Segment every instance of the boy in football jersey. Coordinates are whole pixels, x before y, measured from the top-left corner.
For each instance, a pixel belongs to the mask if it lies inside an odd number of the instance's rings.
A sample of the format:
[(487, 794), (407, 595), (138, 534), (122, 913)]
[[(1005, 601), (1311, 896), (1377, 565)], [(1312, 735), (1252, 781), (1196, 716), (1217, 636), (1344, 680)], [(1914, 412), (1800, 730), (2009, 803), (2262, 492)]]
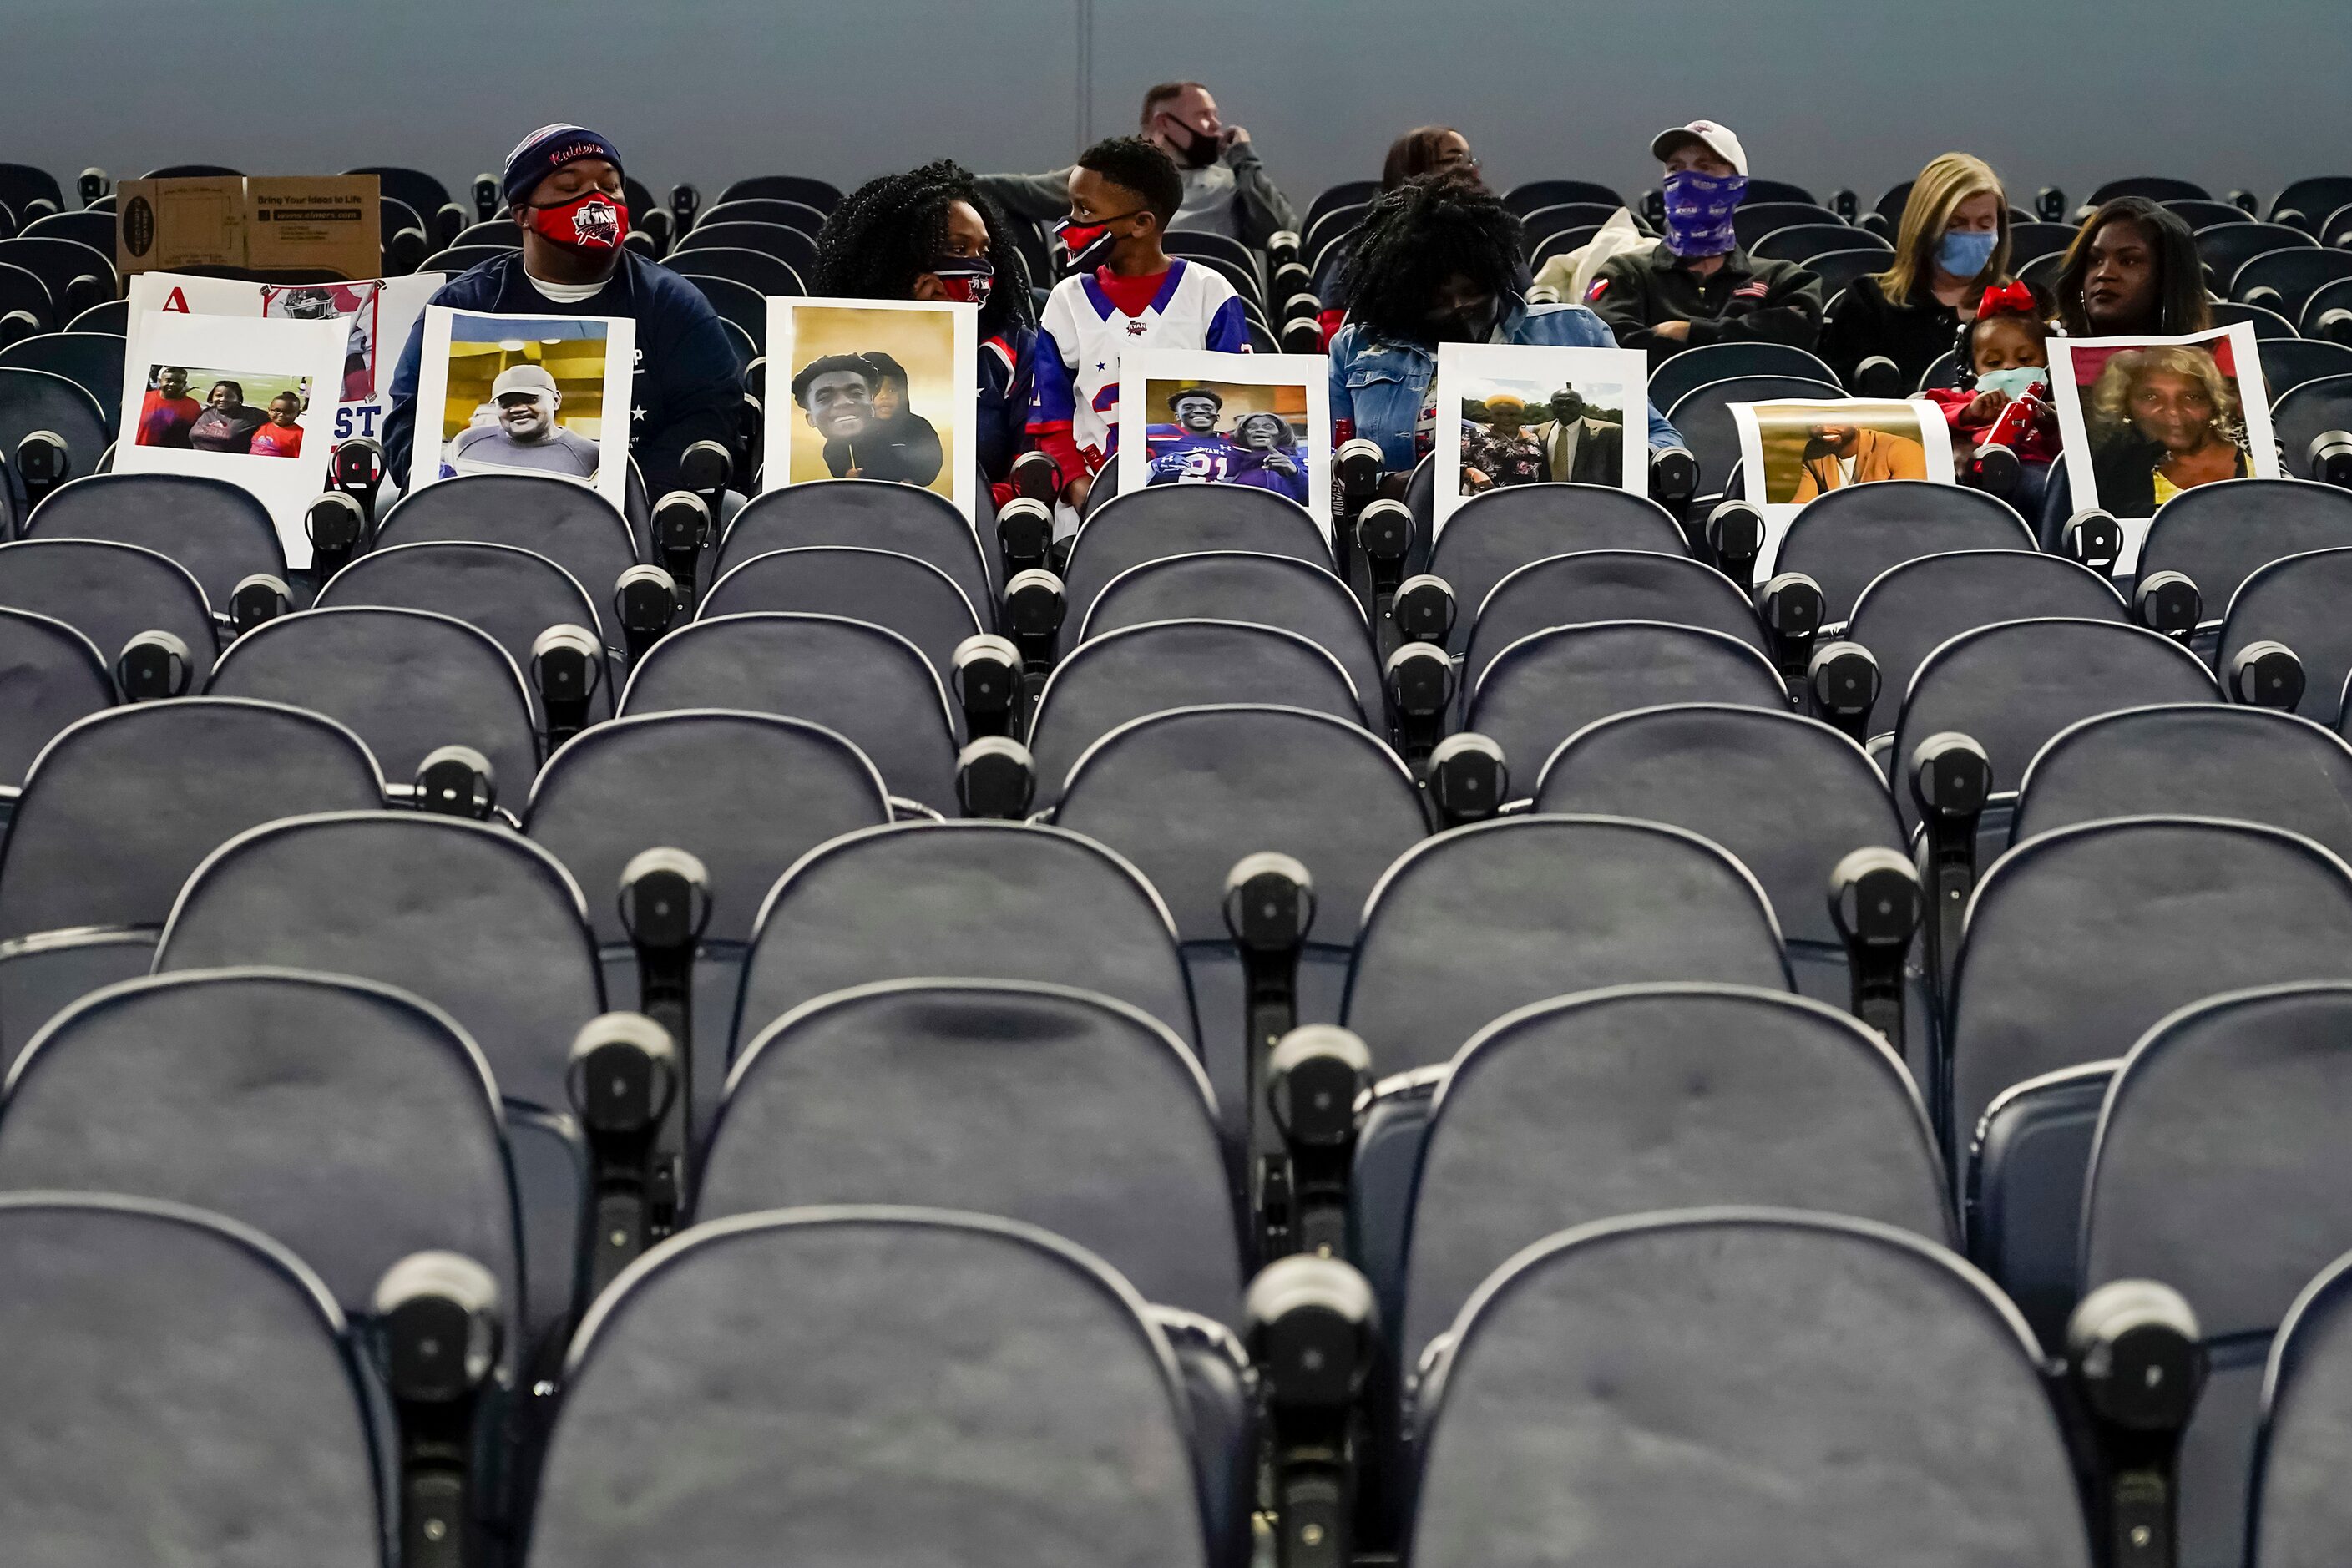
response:
[(1137, 136), (1101, 141), (1083, 153), (1069, 174), (1070, 216), (1059, 228), (1072, 268), (1053, 290), (1042, 318), (1029, 433), (1034, 444), (1055, 460), (1067, 504), (1082, 510), (1094, 476), (1117, 447), (1121, 353), (1133, 346), (1247, 353), (1250, 345), (1239, 297), (1215, 270), (1167, 256), (1160, 239), (1182, 201), (1183, 182), (1172, 160), (1160, 148)]

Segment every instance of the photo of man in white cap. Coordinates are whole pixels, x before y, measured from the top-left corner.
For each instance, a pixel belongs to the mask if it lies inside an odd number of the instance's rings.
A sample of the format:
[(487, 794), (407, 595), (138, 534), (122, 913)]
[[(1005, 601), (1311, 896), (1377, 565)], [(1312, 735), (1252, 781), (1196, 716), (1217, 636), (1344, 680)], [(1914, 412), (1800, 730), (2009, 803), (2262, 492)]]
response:
[(556, 418), (562, 398), (553, 376), (541, 365), (520, 363), (501, 372), (492, 384), (491, 401), (497, 411), (496, 423), (468, 427), (449, 441), (443, 462), (443, 477), (517, 468), (544, 472), (585, 481), (593, 480), (600, 466), (600, 444), (561, 426)]

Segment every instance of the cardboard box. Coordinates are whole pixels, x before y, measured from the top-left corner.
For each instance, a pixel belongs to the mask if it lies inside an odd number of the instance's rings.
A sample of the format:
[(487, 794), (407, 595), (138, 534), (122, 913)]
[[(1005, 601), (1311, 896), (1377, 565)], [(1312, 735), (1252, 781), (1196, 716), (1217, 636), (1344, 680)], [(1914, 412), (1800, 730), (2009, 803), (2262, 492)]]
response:
[(118, 182), (117, 270), (124, 276), (142, 271), (225, 268), (261, 274), (296, 272), (355, 279), (377, 278), (382, 272), (378, 179), (373, 175), (139, 179)]

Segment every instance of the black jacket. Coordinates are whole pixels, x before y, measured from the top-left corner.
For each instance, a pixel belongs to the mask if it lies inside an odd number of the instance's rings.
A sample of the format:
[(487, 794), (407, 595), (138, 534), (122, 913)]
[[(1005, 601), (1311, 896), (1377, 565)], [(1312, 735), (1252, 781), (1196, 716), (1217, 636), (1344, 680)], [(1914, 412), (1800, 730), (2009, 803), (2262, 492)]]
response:
[[(1685, 348), (1731, 341), (1774, 341), (1811, 351), (1820, 332), (1822, 301), (1820, 279), (1795, 262), (1756, 258), (1735, 247), (1717, 271), (1701, 280), (1661, 243), (1646, 253), (1619, 255), (1605, 262), (1587, 290), (1584, 302), (1610, 327), (1619, 346), (1646, 350), (1653, 366)], [(1691, 322), (1686, 343), (1660, 339), (1652, 328), (1675, 319)]]
[(1958, 346), (1958, 311), (1927, 294), (1925, 300), (1896, 304), (1887, 301), (1874, 276), (1865, 275), (1853, 279), (1836, 302), (1822, 331), (1819, 353), (1850, 389), (1861, 361), (1879, 354), (1893, 360), (1901, 371), (1904, 395), (1908, 395), (1936, 360)]

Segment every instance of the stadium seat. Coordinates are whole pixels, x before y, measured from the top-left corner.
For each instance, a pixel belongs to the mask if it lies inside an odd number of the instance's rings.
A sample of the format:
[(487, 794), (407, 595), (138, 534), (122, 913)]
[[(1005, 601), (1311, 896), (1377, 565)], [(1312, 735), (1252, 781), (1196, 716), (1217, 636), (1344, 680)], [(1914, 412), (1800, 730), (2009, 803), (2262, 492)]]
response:
[(2291, 182), (2272, 202), (2269, 216), (2272, 222), (2291, 224), (2308, 232), (2314, 231), (2324, 218), (2352, 199), (2352, 176), (2322, 176)]
[(1300, 708), (1380, 731), (1386, 704), (1381, 691), (1359, 692), (1343, 668), (1324, 647), (1297, 632), (1245, 622), (1195, 620), (1150, 623), (1101, 635), (1080, 646), (1057, 666), (1042, 689), (1027, 741), (1034, 759), (1038, 808), (1049, 807), (1073, 766), (1095, 742), (1132, 720), (1175, 708), (1223, 703), (1255, 703)]
[(2254, 326), (2258, 342), (2274, 339), (2293, 339), (2299, 335), (2293, 321), (2273, 310), (2260, 306), (2216, 300), (2210, 302), (2210, 309), (2214, 327), (2224, 327), (2243, 321)]
[(1148, 561), (1208, 551), (1244, 551), (1289, 556), (1332, 570), (1333, 559), (1328, 542), (1304, 507), (1268, 491), (1232, 485), (1165, 486), (1114, 498), (1087, 517), (1073, 542), (1066, 573), (1066, 604), (1065, 624), (1083, 625), (1095, 599), (1118, 574)]
[(2082, 1100), (2104, 1091), (2104, 1076), (2147, 1030), (2177, 1009), (2226, 991), (2292, 981), (2352, 978), (2352, 873), (2314, 842), (2272, 827), (2206, 818), (2147, 816), (2102, 820), (2038, 834), (1997, 861), (1975, 893), (1948, 1005), (1947, 1145), (1970, 1199), (1970, 1255), (2003, 1283), (2053, 1348), (2074, 1297), (2080, 1183), (2089, 1162), (2095, 1115), (2084, 1119)]
[[(69, 317), (58, 307), (46, 281), (24, 267), (0, 261), (0, 316), (23, 318), (10, 322), (10, 330), (23, 336), (49, 333), (62, 329)], [(119, 306), (125, 302), (110, 301)]]
[[(1860, 276), (1882, 274), (1891, 263), (1888, 250), (1869, 245), (1864, 241), (1853, 247), (1822, 252), (1808, 258), (1803, 265), (1820, 279), (1826, 301), (1833, 303)], [(1829, 309), (1824, 315), (1834, 316), (1835, 309)]]
[(2352, 433), (2352, 375), (2332, 375), (2304, 383), (2273, 405), (2272, 425), (2282, 453), (2283, 470), (2292, 478), (2321, 480), (2327, 478), (2315, 466), (2320, 437)]
[(1708, 981), (1790, 991), (1793, 984), (1773, 915), (1753, 878), (1723, 849), (1677, 827), (1608, 817), (1519, 816), (1455, 829), (1417, 844), (1389, 869), (1368, 901), (1341, 1020), (1365, 1039), (1380, 1079), (1444, 1062), (1487, 1023), (1520, 1005), (1604, 986), (1662, 981)]
[(963, 737), (961, 716), (950, 704), (936, 671), (913, 642), (887, 628), (829, 615), (761, 613), (697, 621), (665, 637), (633, 671), (620, 704), (623, 715), (721, 707), (809, 721), (836, 731), (870, 758), (891, 791), (937, 813), (956, 811), (956, 757)]
[(659, 1017), (650, 989), (672, 977), (642, 970), (633, 931), (646, 924), (629, 890), (631, 867), (648, 849), (683, 850), (698, 864), (707, 911), (700, 931), (686, 932), (688, 994), (678, 998), (693, 1052), (680, 1089), (698, 1138), (706, 1132), (724, 1080), (743, 957), (761, 900), (777, 879), (807, 851), (841, 834), (889, 822), (889, 804), (881, 778), (863, 754), (835, 733), (812, 723), (748, 711), (688, 710), (630, 717), (587, 730), (552, 756), (533, 787), (522, 826), (591, 892), (589, 917), (601, 944), (607, 995)]
[[(672, 257), (675, 270), (690, 279), (722, 279), (747, 285), (765, 296), (800, 296), (805, 293), (803, 278), (788, 262), (763, 252), (734, 247), (707, 247)], [(754, 341), (765, 343), (764, 321)]]
[(376, 175), (382, 195), (402, 202), (421, 216), (429, 217), (452, 200), (448, 188), (436, 177), (411, 167), (372, 165), (347, 170), (346, 174)]
[(96, 303), (121, 296), (121, 291), (110, 254), (68, 238), (19, 237), (0, 241), (0, 263), (20, 268), (41, 279), (59, 313), (59, 321)]
[(210, 604), (226, 609), (234, 600), (238, 584), (257, 573), (291, 583), (283, 546), (267, 508), (246, 489), (218, 479), (192, 475), (107, 473), (78, 479), (58, 489), (41, 502), (21, 531), (26, 539), (95, 539), (141, 546), (169, 557), (194, 577)]
[(696, 215), (695, 226), (712, 226), (730, 222), (765, 223), (800, 230), (814, 239), (819, 236), (830, 209), (822, 209), (802, 201), (779, 197), (738, 197), (706, 207)]
[(1927, 1541), (1944, 1561), (2087, 1568), (2094, 1559), (2068, 1438), (2023, 1326), (2000, 1295), (1931, 1241), (1872, 1222), (1774, 1209), (1717, 1208), (1587, 1226), (1531, 1247), (1479, 1289), (1452, 1327), (1450, 1346), (1425, 1381), (1426, 1444), (1410, 1552), (1418, 1568), (1467, 1568), (1507, 1560), (1550, 1564), (1632, 1561), (1670, 1568), (1758, 1558), (1841, 1568), (1912, 1561)]
[(479, 247), (519, 252), (521, 246), (520, 231), (510, 216), (502, 216), (469, 225), (455, 236), (449, 243), (449, 248)]
[(374, 762), (354, 733), (316, 714), (268, 703), (191, 698), (107, 710), (64, 730), (28, 776), (0, 853), (0, 1064), (12, 1059), (38, 1027), (65, 1003), (99, 984), (142, 973), (182, 885), (216, 847), (241, 832), (276, 818), (315, 812), (381, 808), (384, 792)]
[(951, 679), (957, 646), (988, 627), (951, 577), (927, 562), (885, 550), (826, 545), (778, 550), (743, 559), (710, 587), (696, 609), (698, 621), (751, 612), (805, 612), (828, 614), (886, 626), (915, 643), (944, 682)]
[[(1570, 202), (1604, 204), (1612, 210), (1626, 205), (1622, 196), (1606, 185), (1578, 179), (1550, 178), (1524, 183), (1504, 194), (1505, 204), (1522, 217), (1549, 206)], [(1368, 200), (1377, 192), (1368, 192), (1358, 199)]]
[(2095, 208), (2119, 197), (2136, 196), (2157, 202), (2188, 199), (2211, 199), (2204, 187), (2189, 181), (2163, 176), (2135, 176), (2107, 181), (2095, 188), (2085, 201), (2085, 207)]
[(1672, 406), (1686, 394), (1701, 386), (1738, 376), (1772, 375), (1811, 379), (1825, 384), (1836, 383), (1835, 373), (1818, 357), (1801, 348), (1767, 340), (1725, 341), (1682, 351), (1654, 369), (1647, 386), (1651, 403), (1661, 408)]
[[(93, 306), (59, 322), (58, 330), (73, 333), (101, 333), (120, 335), (127, 332), (129, 320), (127, 300), (110, 300)], [(14, 269), (0, 266), (0, 289), (5, 289), (5, 273)]]
[(992, 570), (993, 549), (984, 550), (971, 523), (943, 497), (912, 487), (882, 480), (818, 480), (772, 489), (748, 502), (728, 525), (706, 581), (714, 583), (741, 563), (769, 552), (808, 546), (833, 545), (890, 551), (929, 563), (948, 575), (986, 625), (992, 618), (997, 578)]
[(1914, 675), (1929, 654), (1954, 636), (2007, 619), (2056, 617), (2124, 622), (2129, 617), (2122, 599), (2105, 577), (2072, 561), (2022, 547), (1959, 550), (1924, 555), (1891, 565), (1869, 582), (1853, 602), (1844, 637), (1870, 650), (1881, 672), (1881, 688), (1866, 729), (1873, 737), (1891, 731)]
[(2294, 711), (2332, 728), (2340, 719), (2348, 676), (2352, 676), (2352, 628), (2347, 628), (2342, 613), (2347, 584), (2352, 583), (2352, 545), (2284, 555), (2254, 571), (2234, 592), (2221, 623), (2214, 659), (2217, 669), (2230, 671), (2248, 645), (2263, 641), (2279, 642), (2294, 654), (2305, 680)]
[(2137, 582), (2144, 584), (2158, 572), (2180, 572), (2194, 583), (2201, 597), (2205, 623), (2217, 621), (2243, 584), (2260, 567), (2288, 555), (2352, 545), (2352, 496), (2340, 489), (2297, 480), (2249, 479), (2194, 487), (2159, 508), (2141, 546)]
[(593, 489), (556, 477), (526, 474), (480, 474), (439, 481), (404, 496), (390, 509), (374, 531), (372, 549), (419, 542), (467, 542), (505, 544), (529, 550), (562, 566), (597, 605), (607, 603), (618, 576), (638, 562), (640, 552), (625, 518)]
[(110, 662), (85, 633), (57, 617), (10, 608), (0, 608), (0, 801), (13, 807), (19, 782), (52, 737), (75, 721), (111, 706), (119, 698)]
[(44, 169), (24, 163), (0, 163), (0, 202), (22, 221), (29, 221), (28, 207), (36, 201), (46, 202), (49, 211), (67, 210), (65, 200), (55, 176)]
[(1761, 374), (1731, 376), (1700, 385), (1682, 395), (1667, 410), (1668, 418), (1701, 467), (1700, 494), (1722, 496), (1740, 457), (1738, 435), (1728, 408), (1732, 404), (1786, 399), (1843, 401), (1847, 395), (1832, 375), (1822, 376)]
[[(2345, 318), (2352, 312), (2352, 279), (2340, 279), (2322, 286), (2309, 296), (2297, 318), (2301, 335), (2341, 343), (2352, 342), (2352, 324)], [(2273, 402), (2281, 395), (2273, 393)]]
[(824, 181), (806, 176), (785, 174), (771, 174), (735, 180), (722, 190), (714, 206), (742, 199), (773, 199), (792, 201), (830, 216), (839, 205), (843, 196), (838, 188)]
[(2195, 248), (2204, 266), (2208, 281), (2214, 293), (2228, 292), (2238, 269), (2255, 257), (2277, 250), (2315, 247), (2318, 242), (2300, 229), (2276, 224), (2242, 221), (2203, 226), (2195, 232)]
[(2352, 1056), (2344, 1046), (2352, 1016), (2352, 985), (2340, 982), (2242, 990), (2182, 1009), (2150, 1030), (2120, 1066), (2101, 1116), (2084, 1205), (2081, 1285), (2085, 1293), (2116, 1279), (2161, 1279), (2189, 1301), (2205, 1340), (2210, 1372), (2180, 1459), (2180, 1563), (2193, 1565), (2243, 1563), (2249, 1487), (2270, 1341), (2311, 1279), (2352, 1248), (2352, 1206), (2335, 1172), (2340, 1126), (2352, 1107)]
[(517, 254), (513, 247), (505, 244), (483, 244), (453, 245), (427, 257), (419, 266), (418, 271), (437, 271), (452, 277), (470, 270), (485, 262), (500, 259)]
[(2352, 1258), (2339, 1258), (2311, 1281), (2295, 1301), (2273, 1344), (2263, 1388), (2252, 1490), (2248, 1561), (2257, 1568), (2317, 1568), (2336, 1559), (2352, 1532), (2339, 1465), (2347, 1395), (2344, 1331), (2347, 1280), (2352, 1280)]
[[(552, 1563), (807, 1561), (849, 1553), (879, 1562), (1018, 1562), (1045, 1568), (1117, 1562), (1205, 1568), (1213, 1559), (1189, 1436), (1195, 1425), (1169, 1342), (1130, 1286), (1080, 1249), (1024, 1224), (925, 1209), (840, 1207), (761, 1213), (694, 1229), (646, 1261), (583, 1328), (540, 1482), (531, 1552)], [(617, 1516), (612, 1501), (623, 1494), (644, 1500)]]
[[(1778, 920), (1800, 991), (1842, 1010), (1853, 1005), (1853, 982), (1844, 941), (1829, 909), (1838, 864), (1858, 848), (1879, 847), (1908, 853), (1909, 845), (1884, 782), (1862, 749), (1823, 722), (1767, 709), (1687, 703), (1636, 710), (1597, 721), (1569, 737), (1545, 760), (1532, 793), (1537, 812), (1633, 816), (1685, 829), (1730, 852), (1756, 878)], [(1932, 1010), (1915, 964), (1901, 1015), (1905, 1037), (1891, 1042), (1917, 1075), (1927, 1073)]]
[(1345, 584), (1328, 570), (1295, 557), (1235, 551), (1219, 551), (1161, 558), (1134, 566), (1107, 583), (1077, 626), (1065, 620), (1065, 642), (1072, 647), (1111, 632), (1153, 622), (1204, 618), (1248, 622), (1286, 629), (1313, 640), (1340, 664), (1360, 698), (1369, 699), (1382, 689), (1381, 674), (1363, 608)]
[[(1501, 651), (1527, 636), (1558, 626), (1606, 620), (1645, 620), (1701, 628), (1736, 638), (1769, 658), (1773, 652), (1748, 596), (1715, 568), (1684, 555), (1661, 552), (1594, 550), (1553, 556), (1516, 568), (1501, 579), (1477, 605), (1465, 607), (1463, 615), (1475, 616), (1463, 668), (1465, 700)], [(1539, 758), (1517, 759), (1524, 768), (1538, 765)]]
[[(2294, 320), (2309, 296), (2326, 283), (2352, 277), (2352, 254), (2328, 247), (2303, 247), (2268, 252), (2245, 261), (2229, 279), (2229, 297), (2243, 302), (2267, 306)], [(0, 259), (6, 259), (5, 241), (0, 243)]]
[(1290, 998), (1294, 1023), (1335, 1023), (1365, 900), (1387, 867), (1429, 831), (1421, 797), (1399, 757), (1353, 722), (1291, 707), (1221, 705), (1181, 708), (1138, 718), (1107, 732), (1084, 752), (1061, 786), (1052, 820), (1115, 850), (1132, 863), (1167, 901), (1179, 934), (1201, 1019), (1203, 1062), (1235, 1143), (1262, 1108), (1248, 1094), (1252, 1012), (1249, 963), (1228, 921), (1234, 869), (1247, 857), (1270, 853), (1291, 857), (1311, 878), (1311, 906), (1304, 917)]
[(2072, 245), (2079, 231), (2074, 226), (2051, 222), (2013, 223), (2011, 233), (2011, 261), (2013, 268), (2045, 257), (2063, 254)]
[(2032, 530), (2005, 501), (1972, 489), (1918, 480), (1891, 480), (1832, 490), (1802, 506), (1776, 549), (1758, 563), (1759, 579), (1777, 573), (1800, 572), (1814, 579), (1823, 590), (1825, 621), (1833, 625), (1849, 620), (1864, 590), (1887, 570), (1921, 557), (1959, 551), (2021, 551), (2034, 548)]
[(117, 437), (127, 347), (121, 333), (73, 331), (39, 333), (0, 348), (0, 365), (40, 370), (65, 376), (89, 393), (100, 412), (109, 440)]
[(733, 1038), (737, 1057), (773, 1022), (813, 999), (853, 986), (906, 979), (1031, 981), (1095, 992), (1139, 1009), (1172, 1030), (1191, 1048), (1198, 1043), (1192, 1001), (1167, 907), (1130, 865), (1106, 848), (1065, 829), (1006, 822), (904, 823), (844, 835), (804, 855), (770, 892), (754, 927)]
[(359, 605), (432, 611), (462, 621), (498, 641), (525, 677), (536, 723), (544, 735), (558, 722), (548, 698), (569, 694), (549, 687), (535, 667), (537, 644), (551, 627), (576, 626), (593, 638), (600, 654), (591, 662), (593, 690), (578, 694), (586, 707), (580, 718), (590, 723), (611, 717), (617, 701), (614, 661), (596, 606), (581, 584), (550, 559), (518, 547), (467, 542), (441, 542), (399, 545), (370, 552), (343, 567), (319, 593), (315, 606), (323, 609)]
[(8, 496), (17, 519), (26, 516), (30, 499), (16, 458), (26, 437), (38, 431), (53, 433), (65, 442), (68, 479), (96, 473), (110, 441), (107, 416), (89, 392), (61, 374), (11, 365), (0, 365), (0, 458), (7, 463)]
[[(2258, 340), (2258, 353), (2266, 391), (2273, 399), (2283, 397), (2305, 383), (2352, 373), (2352, 347), (2343, 342), (2295, 338)], [(2347, 273), (2346, 281), (2352, 281), (2352, 273)]]
[(813, 271), (816, 259), (815, 240), (797, 229), (772, 223), (731, 221), (716, 223), (699, 223), (678, 240), (667, 261), (673, 268), (683, 269), (695, 250), (716, 247), (751, 249), (782, 259), (805, 278)]
[(2210, 671), (2179, 643), (2142, 627), (2104, 620), (2052, 617), (2005, 621), (1955, 635), (1935, 649), (1917, 666), (1898, 714), (1891, 759), (1897, 786), (1894, 792), (1906, 831), (1918, 826), (1921, 812), (1906, 777), (1918, 745), (1931, 736), (1958, 732), (1975, 741), (1990, 762), (1992, 797), (1978, 822), (1979, 865), (1987, 864), (2008, 840), (2008, 810), (2029, 763), (2045, 742), (2075, 721), (2126, 708), (2159, 703), (2218, 702), (2221, 697)]
[(1665, 510), (1647, 498), (1608, 487), (1556, 483), (1495, 489), (1462, 503), (1428, 550), (1426, 571), (1444, 580), (1454, 590), (1458, 612), (1445, 645), (1451, 653), (1465, 652), (1476, 614), (1496, 585), (1517, 569), (1559, 554), (1595, 551), (1633, 551), (1685, 553), (1689, 550), (1681, 528)]
[(1499, 650), (1475, 679), (1462, 727), (1488, 737), (1501, 746), (1506, 758), (1519, 760), (1518, 789), (1531, 790), (1538, 762), (1584, 726), (1616, 713), (1668, 703), (1714, 702), (1787, 711), (1787, 686), (1769, 660), (1750, 645), (1718, 632), (1654, 621), (1612, 620), (1557, 626), (1528, 636)]
[(153, 551), (130, 544), (68, 538), (19, 541), (0, 545), (0, 605), (62, 620), (89, 638), (110, 670), (130, 640), (151, 629), (168, 633), (185, 645), (193, 679), (211, 668), (215, 644), (215, 617), (199, 584), (184, 568)]
[(0, 1362), (0, 1404), (39, 1441), (18, 1440), (0, 1478), (0, 1514), (10, 1521), (11, 1550), (29, 1562), (169, 1560), (298, 1562), (321, 1568), (380, 1568), (388, 1540), (364, 1354), (320, 1279), (283, 1247), (240, 1224), (175, 1205), (124, 1196), (36, 1193), (0, 1196), (0, 1331), (17, 1351)]
[[(1773, 230), (1748, 247), (1757, 258), (1805, 263), (1814, 255), (1874, 248), (1871, 231), (1837, 223), (1799, 223)], [(1880, 239), (1886, 254), (1892, 257), (1893, 246)]]
[(873, 1203), (954, 1209), (1029, 1223), (1097, 1254), (1148, 1300), (1240, 1329), (1244, 1250), (1211, 1089), (1192, 1051), (1166, 1025), (1125, 1004), (1062, 985), (1029, 982), (908, 980), (856, 986), (816, 999), (777, 1021), (744, 1047), (733, 1070), (697, 1191), (697, 1224), (782, 1208)]

